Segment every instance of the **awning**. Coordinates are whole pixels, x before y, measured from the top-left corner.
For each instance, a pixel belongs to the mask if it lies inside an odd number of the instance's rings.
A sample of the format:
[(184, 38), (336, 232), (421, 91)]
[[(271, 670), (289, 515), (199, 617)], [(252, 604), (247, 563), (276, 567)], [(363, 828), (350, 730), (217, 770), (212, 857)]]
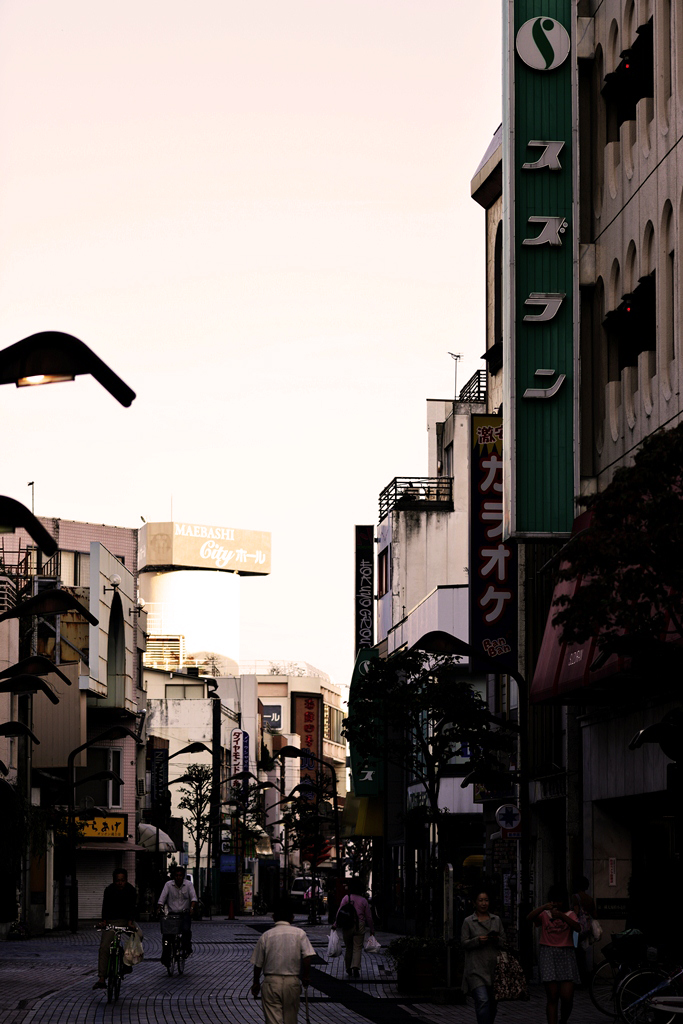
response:
[(148, 823), (138, 823), (138, 832), (140, 844), (139, 849), (143, 849), (149, 852), (153, 853), (157, 851), (164, 853), (171, 853), (176, 852), (176, 847), (170, 836), (161, 829), (158, 830), (158, 848), (157, 845), (157, 827)]
[(125, 853), (142, 851), (147, 848), (132, 842), (103, 842), (96, 841), (89, 843), (77, 844), (76, 849), (81, 852), (94, 852), (94, 853), (115, 851)]

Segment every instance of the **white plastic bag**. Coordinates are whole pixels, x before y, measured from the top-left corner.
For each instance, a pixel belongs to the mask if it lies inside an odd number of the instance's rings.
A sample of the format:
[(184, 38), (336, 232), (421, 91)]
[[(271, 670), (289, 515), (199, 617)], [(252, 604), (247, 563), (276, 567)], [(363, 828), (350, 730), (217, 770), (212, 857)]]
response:
[(602, 936), (603, 931), (602, 927), (600, 923), (597, 919), (593, 918), (591, 924), (591, 930), (592, 934), (591, 938), (593, 942), (599, 941)]
[(381, 945), (375, 937), (374, 935), (369, 933), (365, 938), (364, 943), (364, 951), (368, 953), (375, 953), (381, 949)]
[(329, 935), (327, 953), (328, 957), (332, 958), (340, 956), (342, 952), (342, 946), (340, 938), (335, 928), (332, 928)]
[(144, 956), (142, 941), (142, 933), (137, 929), (133, 934), (129, 936), (124, 948), (123, 959), (125, 965), (131, 967), (137, 965), (143, 960)]

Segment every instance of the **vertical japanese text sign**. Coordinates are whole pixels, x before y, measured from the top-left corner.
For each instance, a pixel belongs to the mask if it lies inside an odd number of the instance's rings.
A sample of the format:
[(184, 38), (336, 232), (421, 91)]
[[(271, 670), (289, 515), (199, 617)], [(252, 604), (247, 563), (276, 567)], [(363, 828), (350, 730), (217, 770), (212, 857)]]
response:
[[(300, 763), (302, 780), (307, 778), (315, 780), (319, 771), (318, 761), (322, 756), (322, 699), (319, 694), (297, 693), (292, 695), (293, 715), (293, 731), (301, 737), (301, 746), (302, 754)], [(312, 753), (312, 757), (306, 756), (308, 752)]]
[(569, 533), (573, 519), (573, 501), (577, 488), (576, 408), (577, 348), (575, 332), (578, 291), (576, 254), (578, 247), (577, 196), (577, 65), (575, 51), (575, 2), (571, 0), (508, 0), (505, 53), (506, 129), (504, 136), (504, 205), (503, 218), (506, 260), (504, 335), (504, 407), (506, 411), (505, 536), (538, 537)]
[(354, 642), (354, 656), (360, 651), (374, 647), (374, 526), (355, 526), (355, 562), (354, 585), (355, 621)]
[(470, 644), (490, 657), (514, 654), (508, 661), (516, 661), (517, 617), (517, 543), (503, 542), (503, 418), (493, 415), (472, 415), (471, 420), (470, 486), (471, 504), (470, 529)]

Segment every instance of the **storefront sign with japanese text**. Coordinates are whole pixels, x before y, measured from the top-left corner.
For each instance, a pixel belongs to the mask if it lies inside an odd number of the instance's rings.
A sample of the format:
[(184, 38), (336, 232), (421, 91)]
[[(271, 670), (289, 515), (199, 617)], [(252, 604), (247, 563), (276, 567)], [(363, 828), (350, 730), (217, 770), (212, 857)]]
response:
[(576, 20), (574, 0), (513, 0), (507, 7), (504, 83), (506, 92), (503, 167), (504, 180), (503, 219), (505, 245), (504, 400), (506, 427), (504, 537), (548, 537), (569, 533), (574, 516), (578, 460), (576, 422), (578, 264), (576, 107), (578, 94), (576, 53), (572, 41)]
[(360, 650), (371, 649), (374, 645), (374, 526), (355, 526), (355, 565), (354, 588), (355, 623), (355, 642), (354, 651), (356, 656)]
[(127, 814), (121, 814), (117, 815), (98, 816), (91, 818), (76, 818), (76, 824), (80, 837), (88, 839), (110, 840), (114, 839), (127, 840)]
[(181, 568), (218, 570), (237, 573), (241, 575), (269, 574), (271, 570), (271, 536), (270, 532), (243, 530), (231, 527), (174, 522), (161, 523), (146, 523), (139, 532), (139, 545), (138, 568), (142, 570)]
[[(301, 762), (301, 779), (309, 778), (315, 780), (321, 770), (315, 758), (322, 758), (322, 697), (318, 694), (292, 694), (293, 714), (293, 731), (300, 736), (302, 753)], [(310, 752), (314, 756), (306, 757), (306, 752)]]
[(471, 474), (470, 557), (469, 591), (470, 599), (470, 644), (492, 659), (505, 654), (507, 662), (516, 661), (517, 616), (517, 543), (503, 540), (503, 417), (492, 415), (472, 415), (471, 420), (471, 446), (470, 469)]

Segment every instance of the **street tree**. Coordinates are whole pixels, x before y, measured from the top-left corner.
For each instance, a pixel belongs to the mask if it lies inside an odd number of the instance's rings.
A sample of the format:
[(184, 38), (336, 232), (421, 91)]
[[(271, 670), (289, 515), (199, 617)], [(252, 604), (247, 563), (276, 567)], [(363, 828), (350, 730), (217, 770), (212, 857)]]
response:
[(419, 650), (409, 650), (385, 659), (376, 659), (369, 664), (367, 674), (354, 682), (349, 714), (344, 724), (344, 733), (367, 766), (376, 758), (404, 770), (407, 784), (420, 784), (424, 792), (424, 806), (410, 810), (411, 819), (417, 816), (428, 826), (428, 866), (425, 878), (420, 881), (427, 886), (415, 904), (424, 913), (426, 930), (438, 918), (439, 824), (443, 814), (439, 807), (440, 784), (458, 758), (467, 769), (467, 774), (499, 775), (510, 770), (506, 755), (513, 749), (514, 738), (490, 713), (486, 702), (475, 690), (454, 655), (430, 655)]
[(572, 539), (563, 551), (559, 579), (581, 581), (571, 597), (559, 597), (553, 623), (561, 628), (564, 642), (583, 642), (592, 636), (605, 653), (619, 652), (644, 663), (675, 664), (679, 669), (683, 661), (683, 647), (665, 642), (666, 633), (683, 636), (683, 424), (671, 430), (658, 432), (645, 439), (631, 466), (619, 469), (606, 489), (588, 501), (589, 524)]
[(191, 764), (184, 773), (192, 779), (181, 787), (180, 791), (182, 795), (178, 805), (180, 809), (189, 812), (182, 817), (195, 846), (195, 883), (199, 884), (199, 870), (201, 853), (210, 833), (210, 801), (212, 782), (212, 771), (209, 765)]

